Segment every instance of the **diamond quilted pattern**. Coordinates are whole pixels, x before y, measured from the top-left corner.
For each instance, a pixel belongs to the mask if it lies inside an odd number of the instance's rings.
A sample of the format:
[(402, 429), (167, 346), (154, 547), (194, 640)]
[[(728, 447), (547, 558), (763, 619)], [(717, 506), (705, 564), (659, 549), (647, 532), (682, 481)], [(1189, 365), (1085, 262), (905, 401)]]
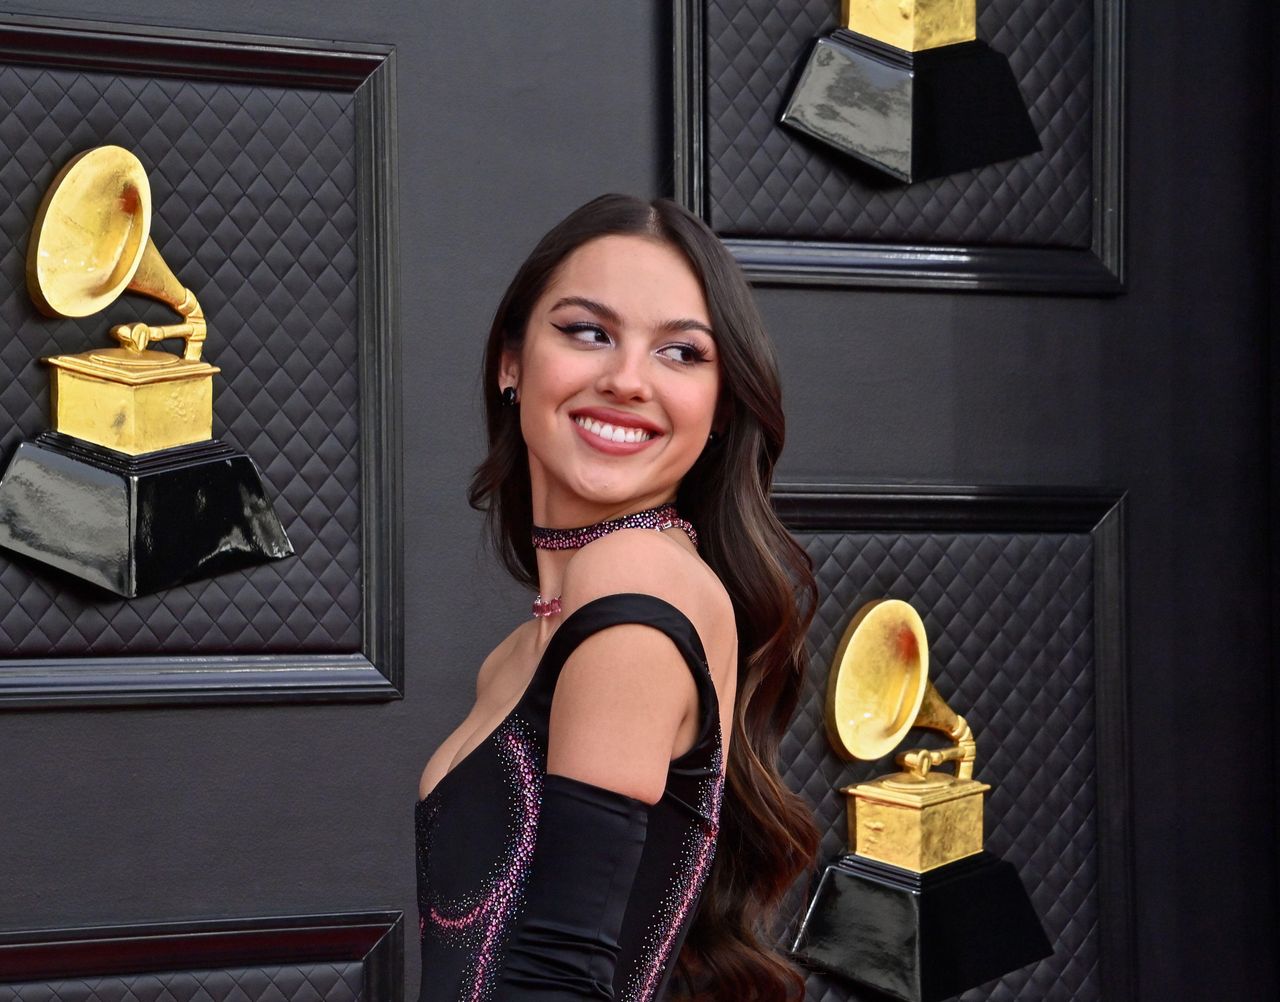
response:
[(151, 973), (7, 984), (0, 984), (0, 1002), (358, 1002), (363, 996), (363, 964), (357, 960), (335, 964), (327, 963)]
[[(821, 600), (810, 634), (811, 665), (800, 708), (779, 753), (787, 782), (813, 804), (823, 836), (819, 859), (827, 860), (847, 850), (845, 803), (838, 787), (894, 770), (891, 755), (876, 763), (846, 763), (828, 747), (823, 720), (826, 679), (835, 648), (851, 616), (866, 601), (885, 596), (909, 600), (923, 616), (930, 641), (930, 677), (942, 696), (971, 722), (979, 741), (976, 777), (992, 785), (986, 810), (986, 847), (1017, 867), (1055, 950), (1053, 957), (962, 995), (963, 1002), (1048, 1002), (1099, 998), (1093, 670), (1092, 551), (1088, 534), (908, 534), (819, 532), (799, 536), (814, 562)], [(871, 998), (839, 979), (815, 972), (808, 977), (809, 1002), (842, 1002)], [(809, 889), (797, 887), (787, 910), (788, 929), (794, 930)], [(930, 745), (930, 738), (914, 731), (910, 740)]]
[(705, 3), (706, 46), (705, 79), (707, 192), (710, 222), (720, 235), (753, 238), (988, 244), (1084, 248), (1090, 246), (1092, 225), (1092, 134), (1093, 6), (1082, 0), (992, 0), (979, 4), (979, 37), (1008, 57), (1043, 147), (1041, 152), (1009, 162), (909, 185), (898, 184), (776, 124), (797, 72), (813, 39), (838, 25), (838, 0), (688, 0)]
[(98, 316), (79, 320), (50, 320), (37, 314), (24, 287), (26, 240), (40, 199), (57, 168), (81, 149), (112, 142), (135, 151), (148, 169), (154, 201), (153, 240), (182, 281), (197, 293), (211, 326), (204, 356), (223, 370), (215, 380), (214, 435), (241, 447), (255, 460), (297, 554), (294, 558), (124, 602), (56, 573), (0, 552), (0, 657), (188, 653), (355, 652), (361, 644), (361, 521), (359, 492), (354, 98), (343, 93), (0, 66), (0, 187), (4, 200), (0, 261), (0, 415), (0, 458), (48, 427), (48, 374), (39, 357), (101, 345), (111, 324), (137, 317), (171, 323), (168, 308), (129, 295)]

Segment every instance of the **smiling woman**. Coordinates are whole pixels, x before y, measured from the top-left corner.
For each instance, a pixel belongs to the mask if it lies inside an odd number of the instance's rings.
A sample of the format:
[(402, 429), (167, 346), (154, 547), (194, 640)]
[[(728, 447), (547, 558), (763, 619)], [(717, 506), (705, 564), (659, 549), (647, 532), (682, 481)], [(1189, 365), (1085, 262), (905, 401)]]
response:
[(484, 372), (490, 452), (472, 480), (471, 501), (487, 513), (500, 556), (517, 579), (537, 589), (532, 619), (504, 639), (480, 668), (474, 709), (431, 757), (422, 775), (416, 814), (423, 978), (420, 1001), (481, 1000), (659, 999), (784, 999), (803, 988), (798, 976), (762, 939), (778, 899), (812, 859), (817, 837), (808, 809), (780, 782), (774, 762), (781, 734), (796, 705), (814, 589), (805, 555), (780, 526), (768, 503), (769, 484), (784, 434), (775, 360), (746, 283), (728, 253), (703, 223), (673, 203), (608, 195), (581, 207), (544, 237), (520, 270), (498, 308), (487, 347)]

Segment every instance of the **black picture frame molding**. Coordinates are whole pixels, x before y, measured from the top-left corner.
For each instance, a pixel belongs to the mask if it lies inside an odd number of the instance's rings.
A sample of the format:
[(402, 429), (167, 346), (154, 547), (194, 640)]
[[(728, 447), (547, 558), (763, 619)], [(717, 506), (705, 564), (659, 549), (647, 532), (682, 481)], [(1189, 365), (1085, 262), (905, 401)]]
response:
[(361, 962), (363, 977), (363, 998), (371, 1002), (403, 1002), (404, 920), (401, 911), (368, 911), (311, 915), (229, 918), (0, 932), (0, 984), (37, 982), (45, 979), (94, 978), (179, 970), (208, 970), (316, 962)]
[(1130, 730), (1126, 635), (1125, 544), (1125, 493), (1119, 490), (1040, 487), (822, 484), (778, 483), (772, 493), (773, 507), (786, 528), (794, 532), (844, 531), (1081, 533), (1090, 536), (1093, 562), (1094, 694), (1097, 771), (1099, 946), (1101, 1002), (1127, 1002), (1136, 997), (1136, 925), (1134, 893)]
[(354, 96), (356, 143), (357, 274), (361, 460), (362, 632), (360, 651), (348, 654), (295, 654), (15, 659), (0, 660), (0, 709), (128, 705), (285, 702), (384, 701), (403, 696), (403, 581), (397, 247), (396, 63), (394, 46), (226, 33), (0, 13), (0, 63), (340, 91)]
[[(1124, 172), (1124, 0), (1092, 0), (1095, 14), (1094, 63), (1092, 242), (1088, 249), (1022, 246), (866, 243), (722, 237), (751, 282), (759, 285), (893, 288), (1096, 296), (1122, 293), (1125, 283), (1123, 184)], [(673, 163), (676, 200), (704, 219), (708, 219), (705, 81), (705, 0), (673, 0)]]

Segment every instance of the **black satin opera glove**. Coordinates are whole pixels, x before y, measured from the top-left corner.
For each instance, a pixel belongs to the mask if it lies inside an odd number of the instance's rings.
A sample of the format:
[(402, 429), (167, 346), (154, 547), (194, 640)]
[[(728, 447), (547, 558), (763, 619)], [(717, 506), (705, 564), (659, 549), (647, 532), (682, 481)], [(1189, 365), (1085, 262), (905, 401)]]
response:
[(624, 916), (645, 843), (650, 808), (641, 801), (564, 776), (547, 775), (544, 783), (538, 831), (526, 889), (524, 910), (509, 940), (504, 967), (495, 987), (494, 998), (503, 1002), (576, 1002), (583, 999), (614, 1000), (613, 983)]

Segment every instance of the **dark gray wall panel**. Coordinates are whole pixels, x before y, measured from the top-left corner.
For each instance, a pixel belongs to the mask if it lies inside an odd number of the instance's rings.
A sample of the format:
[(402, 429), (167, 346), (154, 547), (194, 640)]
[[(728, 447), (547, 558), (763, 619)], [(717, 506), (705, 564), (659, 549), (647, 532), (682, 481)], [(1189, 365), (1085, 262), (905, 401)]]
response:
[(249, 917), (166, 923), (102, 925), (0, 933), (0, 1002), (403, 1002), (399, 970), (403, 959), (403, 915), (397, 911), (340, 914)]
[(222, 369), (214, 378), (214, 434), (245, 450), (262, 471), (266, 487), (297, 556), (125, 602), (31, 562), (0, 556), (0, 658), (173, 654), (351, 652), (361, 649), (360, 467), (357, 364), (356, 204), (354, 96), (348, 92), (148, 77), (13, 65), (0, 68), (0, 188), (5, 198), (5, 241), (0, 247), (0, 366), (0, 455), (50, 427), (50, 370), (39, 358), (108, 345), (110, 325), (139, 319), (168, 324), (174, 315), (164, 307), (128, 294), (100, 314), (79, 320), (44, 318), (29, 300), (24, 274), (27, 240), (37, 207), (55, 172), (77, 152), (114, 143), (135, 151), (148, 171), (153, 201), (152, 238), (181, 281), (196, 292), (210, 324), (204, 358)]
[(259, 967), (167, 972), (4, 984), (0, 984), (0, 1002), (136, 1002), (141, 999), (169, 1002), (340, 1002), (359, 1002), (362, 996), (363, 967), (359, 962), (351, 961), (339, 964), (310, 963), (285, 966), (265, 965)]
[[(1267, 371), (1260, 363), (1271, 277), (1259, 264), (1269, 236), (1260, 203), (1273, 182), (1265, 160), (1267, 43), (1248, 7), (1128, 0), (1128, 292), (1114, 300), (793, 289), (758, 291), (781, 358), (790, 424), (783, 480), (1107, 485), (1127, 491), (1128, 610), (1134, 756), (1154, 759), (1133, 777), (1140, 1002), (1275, 997), (1275, 844), (1271, 781), (1239, 767), (1275, 742), (1271, 721), (1257, 712), (1268, 689), (1265, 543)], [(527, 595), (504, 580), (481, 548), (480, 519), (466, 507), (462, 484), (480, 454), (478, 365), (482, 338), (503, 286), (536, 237), (568, 209), (602, 190), (670, 191), (667, 5), (564, 0), (493, 5), (333, 0), (0, 0), (2, 10), (397, 45), (405, 476), (405, 700), (391, 704), (7, 713), (0, 723), (0, 804), (22, 805), (0, 819), (0, 923), (9, 928), (224, 914), (319, 911), (386, 905), (413, 915), (412, 802), (418, 774), (432, 748), (466, 712), (479, 659), (527, 612)], [(417, 984), (417, 961), (409, 951), (408, 984)]]
[(706, 195), (709, 221), (721, 236), (858, 242), (884, 240), (903, 243), (1021, 244), (1029, 246), (1088, 247), (1091, 241), (1093, 182), (1092, 174), (1093, 8), (1087, 0), (995, 0), (979, 5), (978, 36), (1008, 58), (1043, 150), (1013, 161), (911, 185), (887, 183), (881, 174), (777, 124), (813, 40), (839, 24), (840, 4), (829, 0), (694, 0), (706, 4)]

